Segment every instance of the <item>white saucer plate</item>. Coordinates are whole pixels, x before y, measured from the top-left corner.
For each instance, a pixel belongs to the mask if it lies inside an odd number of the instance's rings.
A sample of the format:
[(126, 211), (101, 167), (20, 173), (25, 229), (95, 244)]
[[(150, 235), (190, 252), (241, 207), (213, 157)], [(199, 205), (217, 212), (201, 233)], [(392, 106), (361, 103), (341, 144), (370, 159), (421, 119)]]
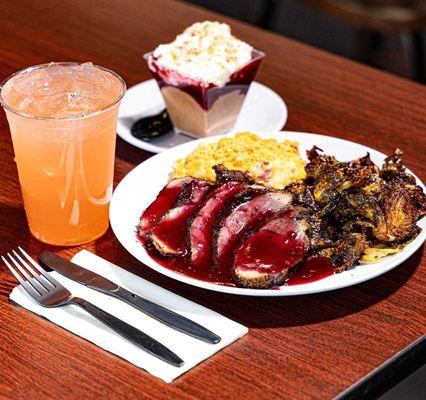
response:
[[(120, 183), (114, 192), (110, 208), (110, 220), (112, 228), (117, 238), (126, 249), (143, 264), (141, 268), (151, 268), (169, 277), (191, 285), (214, 291), (240, 295), (261, 296), (283, 296), (300, 295), (328, 291), (343, 288), (369, 280), (385, 273), (399, 265), (411, 256), (415, 251), (421, 247), (426, 237), (426, 217), (417, 223), (422, 229), (421, 233), (399, 253), (385, 258), (378, 262), (359, 265), (345, 272), (333, 275), (317, 281), (305, 284), (288, 286), (283, 285), (278, 289), (259, 290), (224, 286), (195, 279), (179, 273), (174, 272), (160, 265), (150, 257), (137, 239), (135, 233), (135, 228), (144, 209), (154, 200), (158, 193), (167, 182), (174, 160), (184, 157), (202, 143), (218, 140), (217, 137), (194, 141), (172, 148), (145, 161), (131, 171)], [(369, 152), (373, 161), (380, 166), (383, 162), (385, 155), (371, 148), (352, 142), (332, 137), (322, 135), (296, 132), (278, 132), (274, 133), (258, 133), (260, 137), (282, 140), (293, 140), (299, 142), (299, 150), (303, 156), (314, 144), (328, 154), (332, 154), (342, 161), (348, 161), (363, 156)], [(419, 184), (425, 190), (424, 185), (417, 179)]]
[[(143, 141), (131, 135), (131, 128), (134, 123), (141, 118), (158, 114), (166, 107), (161, 93), (155, 80), (151, 79), (129, 88), (122, 100), (118, 117), (117, 134), (128, 143), (149, 152), (158, 153), (180, 144), (194, 141), (195, 139), (177, 132), (172, 132), (156, 138), (149, 142)], [(267, 87), (254, 81), (251, 85), (233, 131), (277, 131), (282, 129), (286, 122), (288, 114), (286, 105), (279, 95)]]

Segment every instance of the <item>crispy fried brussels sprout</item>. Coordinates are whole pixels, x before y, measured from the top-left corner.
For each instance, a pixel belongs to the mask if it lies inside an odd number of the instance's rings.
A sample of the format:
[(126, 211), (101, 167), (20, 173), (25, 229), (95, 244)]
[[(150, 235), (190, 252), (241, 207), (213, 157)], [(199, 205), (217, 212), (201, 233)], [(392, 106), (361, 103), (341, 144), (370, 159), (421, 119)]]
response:
[(296, 181), (285, 187), (284, 191), (290, 192), (293, 196), (293, 202), (298, 205), (305, 206), (315, 209), (316, 205), (312, 192), (312, 188), (308, 186), (308, 184), (303, 180), (299, 181)]
[(381, 209), (372, 195), (367, 192), (363, 190), (359, 190), (345, 194), (344, 199), (347, 205), (351, 210), (355, 217), (359, 217), (364, 218), (372, 222), (373, 225), (376, 226), (384, 221), (384, 215)]
[(314, 179), (315, 179), (326, 171), (332, 166), (338, 164), (337, 159), (333, 156), (324, 155), (319, 153), (323, 151), (315, 145), (311, 150), (307, 151), (307, 155), (309, 162), (305, 169), (308, 177)]
[(329, 258), (337, 273), (342, 272), (350, 268), (359, 261), (364, 251), (368, 246), (369, 244), (365, 235), (360, 233), (350, 233), (343, 236), (335, 242), (333, 246), (319, 251), (318, 253), (323, 256)]
[[(387, 157), (386, 157), (382, 167), (381, 174), (383, 177), (387, 177), (392, 179), (385, 179), (388, 180), (393, 180), (392, 176), (396, 176), (401, 174), (405, 174), (406, 169), (402, 162), (402, 157), (403, 153), (400, 149), (396, 149), (394, 153)], [(413, 183), (415, 183), (415, 178), (410, 175), (406, 174)]]
[(314, 147), (308, 154), (310, 162), (306, 167), (307, 177), (313, 181), (313, 193), (315, 201), (319, 204), (323, 206), (335, 201), (346, 191), (351, 188), (367, 188), (366, 191), (377, 192), (381, 191), (381, 185), (380, 172), (377, 166), (371, 160), (369, 154), (356, 160), (349, 162), (339, 162), (333, 157), (319, 154), (318, 148)]
[(380, 197), (380, 205), (384, 215), (384, 219), (380, 221), (373, 230), (374, 237), (380, 241), (389, 242), (399, 241), (398, 242), (410, 239), (416, 233), (417, 227), (416, 223), (418, 219), (418, 210), (412, 198), (403, 186), (395, 185), (391, 185)]
[(426, 213), (426, 197), (421, 187), (417, 185), (414, 176), (406, 172), (406, 168), (402, 163), (402, 156), (403, 154), (401, 150), (397, 149), (392, 155), (386, 158), (381, 171), (381, 178), (386, 182), (388, 187), (391, 185), (402, 187), (406, 191), (413, 201), (418, 213), (418, 219), (422, 218)]
[(310, 245), (311, 249), (316, 250), (332, 246), (333, 242), (332, 240), (333, 232), (331, 225), (328, 224), (326, 220), (322, 218), (316, 213), (309, 215), (305, 217), (308, 223), (308, 235), (310, 239)]
[(329, 172), (318, 176), (315, 183), (313, 191), (314, 198), (316, 202), (320, 205), (324, 205), (334, 201), (340, 196), (342, 192), (350, 188), (353, 184), (349, 178), (348, 180), (348, 173), (346, 167), (338, 168), (335, 166), (328, 171)]
[[(417, 221), (426, 214), (426, 197), (421, 187), (417, 186), (414, 176), (408, 173), (402, 162), (402, 153), (399, 149), (386, 158), (381, 171), (371, 160), (369, 154), (351, 162), (339, 162), (336, 158), (323, 154), (319, 148), (313, 147), (307, 154), (309, 161), (306, 167), (307, 179), (302, 183), (290, 185), (289, 189), (300, 203), (315, 211), (309, 217), (309, 232), (313, 249), (330, 258), (338, 271), (345, 270), (357, 262), (371, 242), (377, 248), (398, 249), (418, 234)], [(385, 256), (389, 251), (370, 253), (370, 258)], [(307, 197), (307, 191), (313, 196), (313, 203), (311, 198)]]

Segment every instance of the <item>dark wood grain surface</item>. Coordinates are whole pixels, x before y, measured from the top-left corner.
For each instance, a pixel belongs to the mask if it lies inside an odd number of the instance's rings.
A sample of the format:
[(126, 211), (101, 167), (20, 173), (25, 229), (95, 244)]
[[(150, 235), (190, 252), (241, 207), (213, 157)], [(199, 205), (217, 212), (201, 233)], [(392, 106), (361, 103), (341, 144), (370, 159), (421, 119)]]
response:
[[(94, 243), (74, 248), (49, 248), (67, 257), (85, 248), (152, 281), (226, 315), (250, 328), (248, 335), (170, 384), (166, 384), (118, 358), (44, 320), (8, 303), (8, 295), (15, 283), (8, 273), (0, 266), (0, 398), (52, 399), (73, 398), (150, 398), (215, 399), (230, 398), (263, 399), (281, 398), (298, 399), (326, 399), (334, 396), (425, 332), (425, 259), (422, 249), (393, 271), (366, 283), (329, 293), (289, 298), (248, 298), (208, 292), (173, 281), (146, 268), (128, 254), (109, 231)], [(230, 22), (237, 35), (268, 54), (258, 80), (280, 93), (290, 110), (286, 129), (327, 134), (363, 143), (386, 153), (398, 147), (404, 149), (406, 163), (424, 182), (426, 174), (426, 87), (389, 75), (184, 3), (161, 0), (144, 1), (72, 0), (17, 0), (0, 2), (0, 78), (26, 66), (52, 61), (90, 61), (111, 68), (122, 76), (129, 87), (150, 77), (141, 55), (158, 44), (170, 40), (185, 27), (198, 20), (219, 19)], [(10, 136), (5, 116), (0, 114), (0, 254), (20, 244), (35, 255), (47, 247), (31, 237), (26, 224)], [(115, 183), (119, 182), (129, 170), (151, 155), (117, 139)]]

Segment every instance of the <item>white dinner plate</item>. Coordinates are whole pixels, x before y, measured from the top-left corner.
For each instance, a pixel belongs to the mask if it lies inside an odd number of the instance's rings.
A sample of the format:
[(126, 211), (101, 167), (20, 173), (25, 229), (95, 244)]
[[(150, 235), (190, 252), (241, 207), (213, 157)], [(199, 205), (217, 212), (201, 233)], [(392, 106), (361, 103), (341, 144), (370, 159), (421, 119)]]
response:
[[(157, 114), (166, 107), (161, 93), (155, 80), (151, 79), (129, 88), (122, 100), (118, 117), (117, 134), (125, 141), (137, 147), (154, 153), (158, 153), (181, 144), (194, 141), (195, 139), (177, 132), (172, 132), (159, 137), (149, 142), (138, 139), (132, 135), (130, 131), (133, 124), (139, 119), (148, 116)], [(288, 115), (286, 105), (279, 95), (267, 87), (254, 81), (251, 85), (233, 131), (279, 131), (284, 127)]]
[[(422, 229), (421, 233), (399, 253), (385, 258), (378, 262), (359, 265), (347, 271), (313, 282), (304, 284), (287, 286), (283, 285), (278, 289), (250, 289), (224, 286), (192, 278), (170, 270), (158, 264), (150, 257), (137, 239), (135, 233), (135, 228), (144, 209), (154, 200), (158, 193), (167, 182), (174, 161), (185, 156), (201, 143), (218, 140), (218, 137), (198, 140), (178, 146), (155, 156), (145, 161), (131, 171), (120, 183), (114, 192), (110, 208), (110, 219), (112, 228), (116, 236), (121, 243), (129, 252), (146, 266), (140, 268), (151, 268), (165, 275), (182, 282), (199, 287), (215, 291), (241, 295), (262, 296), (284, 296), (308, 294), (338, 289), (360, 283), (378, 276), (396, 267), (412, 255), (422, 244), (426, 237), (426, 217), (417, 223)], [(373, 149), (359, 144), (336, 138), (323, 135), (293, 132), (277, 132), (275, 133), (258, 133), (260, 137), (293, 140), (298, 142), (300, 153), (304, 156), (307, 150), (316, 145), (327, 153), (335, 156), (342, 161), (348, 161), (363, 156), (369, 151), (372, 161), (379, 165), (383, 162), (385, 155)], [(417, 179), (419, 184), (425, 189), (424, 185)], [(406, 154), (407, 159), (411, 156)]]

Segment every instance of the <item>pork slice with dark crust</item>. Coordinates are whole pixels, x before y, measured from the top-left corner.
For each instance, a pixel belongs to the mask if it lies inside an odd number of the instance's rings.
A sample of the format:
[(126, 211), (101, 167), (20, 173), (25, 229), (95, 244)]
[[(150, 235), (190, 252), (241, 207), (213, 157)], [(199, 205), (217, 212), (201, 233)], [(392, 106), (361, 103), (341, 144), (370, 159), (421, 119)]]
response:
[(208, 182), (195, 179), (184, 185), (181, 193), (174, 207), (166, 212), (148, 236), (152, 244), (160, 254), (168, 256), (185, 256), (188, 252), (187, 239), (187, 228), (189, 223), (192, 219), (194, 214), (204, 201), (212, 187)]
[(309, 247), (309, 241), (306, 233), (308, 226), (306, 220), (300, 217), (303, 208), (293, 207), (278, 217), (268, 221), (258, 230), (248, 236), (237, 250), (235, 256), (232, 272), (237, 285), (248, 288), (266, 289), (281, 284), (287, 277), (293, 268), (304, 259)]
[(199, 210), (189, 227), (188, 238), (190, 245), (191, 257), (191, 261), (194, 266), (201, 267), (210, 267), (212, 264), (212, 250), (213, 228), (218, 216), (224, 209), (228, 201), (238, 193), (248, 188), (247, 185), (241, 182), (230, 181), (221, 185), (211, 192), (204, 204)]
[(242, 171), (238, 170), (230, 170), (226, 168), (222, 163), (217, 165), (213, 166), (216, 176), (216, 184), (222, 184), (228, 182), (239, 182), (244, 183), (248, 185), (254, 184), (253, 179), (247, 174)]
[(246, 233), (255, 228), (267, 219), (278, 215), (286, 210), (291, 203), (292, 197), (289, 193), (276, 191), (264, 193), (262, 191), (249, 200), (238, 205), (224, 218), (220, 222), (216, 228), (216, 232), (214, 240), (214, 254), (216, 263), (223, 265), (228, 264), (232, 267), (233, 256), (233, 252), (240, 243)]
[(138, 235), (142, 240), (144, 242), (150, 232), (160, 220), (162, 216), (174, 206), (178, 199), (182, 191), (185, 184), (192, 182), (196, 178), (188, 177), (177, 178), (170, 181), (159, 193), (156, 198), (145, 210), (141, 216), (137, 229)]

